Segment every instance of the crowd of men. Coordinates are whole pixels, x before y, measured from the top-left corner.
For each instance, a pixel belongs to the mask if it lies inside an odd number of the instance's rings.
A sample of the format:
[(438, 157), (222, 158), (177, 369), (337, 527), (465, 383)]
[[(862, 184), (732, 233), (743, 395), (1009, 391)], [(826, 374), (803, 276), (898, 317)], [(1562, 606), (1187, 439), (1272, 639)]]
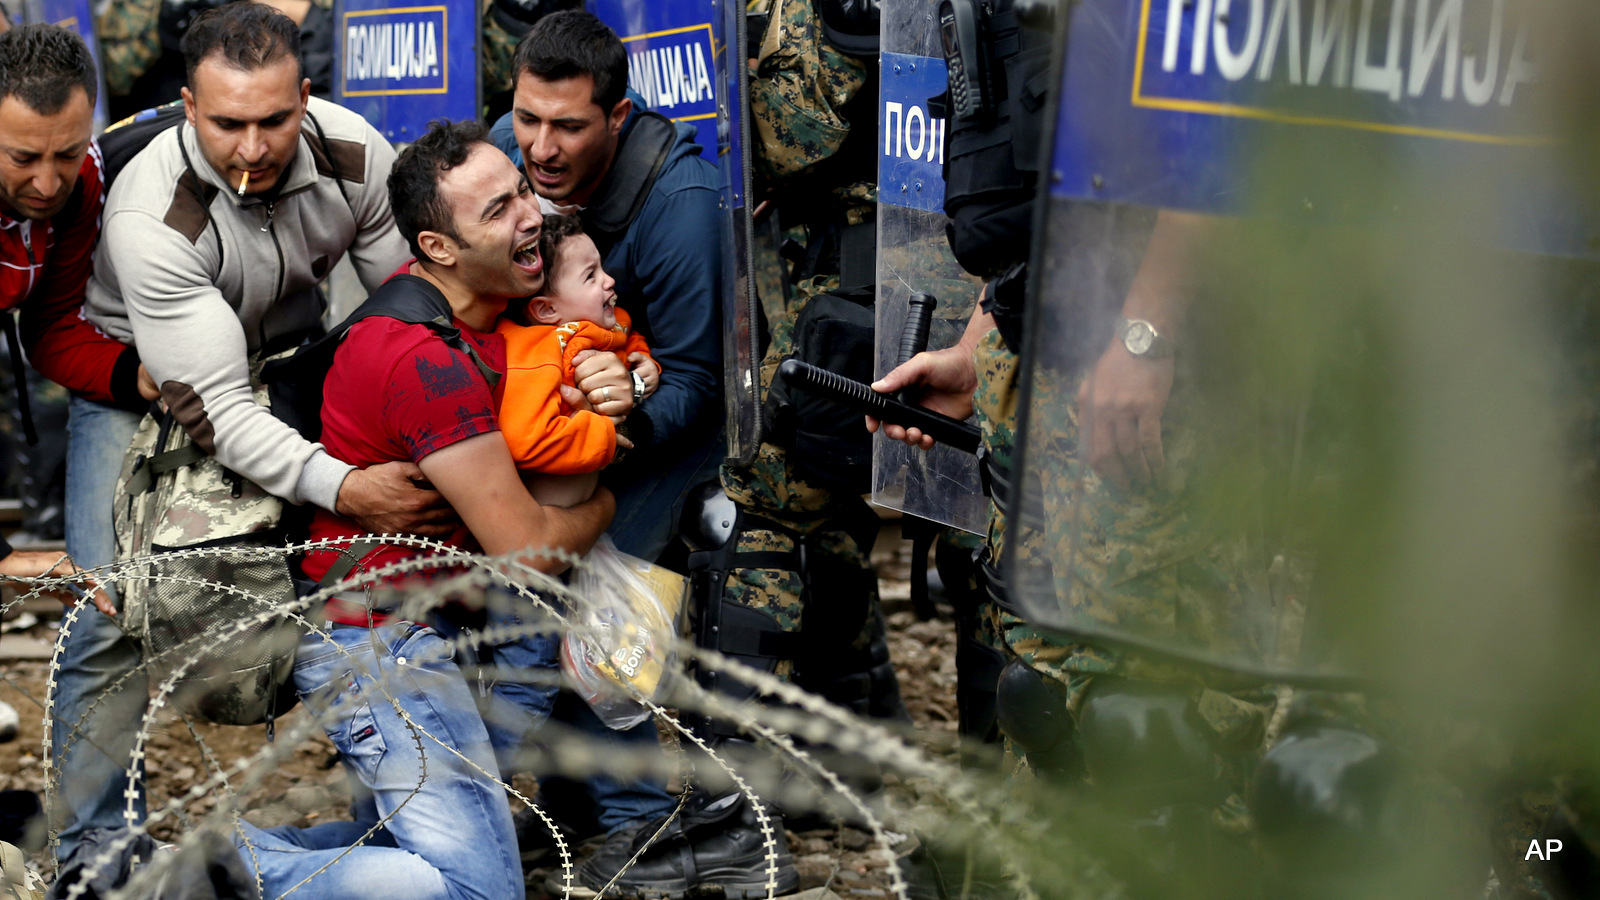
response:
[[(181, 103), (93, 137), (96, 65), (80, 39), (53, 25), (15, 27), (0, 38), (0, 303), (21, 310), (10, 353), (70, 390), (65, 556), (0, 547), (0, 577), (81, 577), (64, 599), (81, 605), (57, 660), (49, 741), (61, 787), (53, 827), (63, 862), (105, 851), (147, 814), (136, 742), (150, 707), (148, 663), (120, 620), (137, 586), (87, 574), (168, 544), (129, 545), (137, 481), (210, 464), (221, 489), (199, 502), (183, 547), (221, 548), (238, 535), (206, 518), (206, 504), (270, 500), (299, 510), (302, 535), (324, 543), (294, 562), (292, 594), (323, 596), (295, 647), (287, 686), (317, 717), (356, 788), (351, 821), (262, 829), (242, 821), (211, 861), (269, 896), (520, 897), (524, 863), (563, 838), (604, 837), (572, 877), (589, 892), (672, 898), (713, 886), (732, 898), (791, 892), (799, 878), (768, 809), (737, 792), (695, 788), (684, 802), (638, 765), (570, 781), (539, 770), (539, 802), (556, 824), (511, 809), (503, 785), (561, 727), (620, 760), (663, 757), (654, 721), (616, 730), (556, 681), (557, 643), (530, 630), (510, 592), (491, 590), (486, 616), (411, 615), (383, 591), (337, 589), (344, 580), (405, 581), (382, 573), (419, 557), (407, 534), (506, 559), (554, 578), (606, 536), (621, 551), (689, 574), (696, 642), (867, 716), (905, 720), (868, 556), (877, 533), (860, 462), (869, 430), (926, 450), (935, 442), (919, 429), (847, 414), (844, 430), (804, 421), (775, 383), (780, 362), (816, 346), (818, 321), (871, 309), (876, 208), (877, 5), (789, 0), (753, 6), (748, 72), (754, 177), (795, 246), (762, 263), (759, 382), (770, 430), (744, 461), (724, 459), (723, 262), (709, 236), (725, 226), (717, 173), (687, 125), (665, 119), (628, 88), (628, 57), (617, 34), (589, 12), (495, 0), (482, 63), (507, 90), (507, 112), (483, 121), (433, 122), (399, 152), (360, 116), (318, 96), (327, 6), (286, 3), (132, 3), (108, 8), (108, 83), (124, 98), (176, 90)], [(1215, 484), (1198, 379), (1175, 362), (1177, 345), (1197, 346), (1195, 250), (1217, 226), (1190, 213), (1086, 209), (1084, 232), (1130, 236), (1129, 252), (1082, 265), (1110, 285), (1055, 352), (1068, 399), (1050, 435), (1073, 508), (1030, 523), (1017, 445), (1029, 270), (1038, 222), (1040, 103), (1059, 24), (1041, 6), (1000, 2), (987, 10), (990, 44), (1013, 89), (987, 98), (999, 109), (950, 119), (949, 252), (984, 287), (957, 340), (891, 370), (872, 387), (982, 427), (982, 467), (994, 498), (986, 534), (939, 558), (960, 618), (960, 732), (974, 742), (1003, 743), (1015, 770), (1046, 788), (1094, 786), (1096, 800), (1129, 807), (1106, 841), (1148, 851), (1128, 881), (1158, 895), (1177, 870), (1278, 815), (1276, 834), (1312, 835), (1345, 870), (1380, 841), (1388, 781), (1364, 774), (1375, 752), (1366, 711), (1263, 689), (1260, 678), (1208, 681), (1162, 654), (1067, 639), (1040, 624), (1003, 578), (1044, 560), (1067, 604), (1102, 624), (1165, 627), (1177, 645), (1224, 656), (1252, 623), (1239, 598), (1284, 572), (1235, 530), (1199, 516), (1199, 485)], [(369, 296), (350, 318), (329, 331), (322, 284), (347, 259)], [(310, 410), (270, 392), (272, 365), (319, 358)], [(734, 722), (705, 717), (692, 726), (720, 751), (741, 760), (751, 737)], [(760, 693), (726, 674), (697, 671), (698, 683), (736, 701)], [(139, 472), (172, 439), (194, 447), (187, 457)], [(467, 660), (457, 638), (471, 628), (498, 634)], [(1538, 876), (1496, 861), (1504, 882)], [(549, 673), (549, 678), (491, 678), (485, 672)], [(921, 859), (940, 868), (937, 838)]]
[[(24, 25), (2, 36), (6, 304), (22, 307), (22, 345), (39, 371), (71, 388), (67, 542), (70, 558), (4, 548), (4, 575), (26, 578), (110, 565), (117, 554), (112, 512), (124, 456), (153, 401), (225, 468), (286, 502), (314, 508), (313, 535), (417, 534), (492, 554), (525, 552), (536, 570), (566, 568), (534, 547), (584, 553), (606, 530), (622, 550), (652, 560), (667, 546), (689, 487), (713, 477), (720, 454), (719, 262), (701, 240), (718, 222), (716, 178), (686, 129), (634, 107), (624, 93), (628, 63), (617, 35), (587, 12), (550, 16), (517, 47), (515, 112), (493, 133), (473, 122), (438, 123), (400, 155), (361, 117), (311, 95), (296, 23), (268, 5), (237, 3), (200, 15), (183, 32), (182, 118), (153, 136), (111, 179), (90, 126), (99, 80), (84, 42), (63, 27)], [(508, 684), (510, 714), (482, 715), (437, 631), (336, 596), (295, 661), (294, 689), (312, 705), (332, 706), (326, 727), (366, 798), (355, 821), (301, 831), (248, 829), (246, 862), (274, 896), (339, 858), (342, 862), (304, 889), (334, 897), (383, 890), (398, 896), (521, 896), (519, 846), (554, 841), (535, 821), (514, 823), (496, 772), (547, 715), (616, 745), (656, 745), (654, 724), (613, 733), (582, 704)], [(525, 487), (495, 420), (506, 351), (496, 320), (547, 285), (538, 245), (545, 216), (632, 206), (638, 182), (618, 184), (616, 159), (647, 140), (664, 148), (642, 209), (615, 233), (586, 229), (604, 252), (612, 303), (629, 310), (660, 375), (595, 349), (577, 356), (560, 395), (569, 407), (602, 416), (620, 448), (603, 486), (573, 506), (540, 505)], [(116, 586), (102, 583), (72, 629), (60, 662), (52, 729), (61, 775), (60, 858), (128, 823), (125, 773), (150, 688), (137, 648), (119, 626)], [(346, 257), (375, 301), (418, 284), (443, 302), (459, 338), (391, 319), (354, 325), (345, 336), (323, 405), (324, 441), (312, 443), (255, 400), (252, 365), (321, 331), (325, 302), (318, 284)], [(768, 864), (750, 812), (732, 796), (699, 801), (688, 871), (675, 850), (633, 865), (621, 888), (679, 893), (704, 882), (752, 893), (765, 889)], [(591, 891), (615, 880), (640, 829), (672, 812), (675, 802), (660, 783), (598, 775), (573, 788), (578, 831), (612, 836), (578, 874)], [(456, 752), (420, 757), (392, 752), (418, 723)], [(524, 640), (495, 647), (497, 663), (536, 666), (549, 646)], [(403, 707), (345, 700), (381, 682)], [(376, 547), (357, 568), (380, 568), (397, 550)], [(781, 850), (778, 887), (793, 887), (794, 873)], [(142, 782), (135, 780), (132, 822), (145, 815)], [(382, 838), (356, 840), (381, 819)]]

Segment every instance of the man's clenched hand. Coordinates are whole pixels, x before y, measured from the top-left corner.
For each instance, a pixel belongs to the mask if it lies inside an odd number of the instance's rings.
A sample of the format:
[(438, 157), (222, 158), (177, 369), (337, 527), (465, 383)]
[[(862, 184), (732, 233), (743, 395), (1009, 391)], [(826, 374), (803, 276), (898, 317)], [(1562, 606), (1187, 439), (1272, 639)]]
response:
[(373, 534), (409, 533), (427, 537), (445, 537), (461, 525), (459, 518), (440, 493), (426, 485), (421, 469), (412, 462), (389, 462), (350, 472), (343, 481), (338, 494), (336, 512), (352, 519), (363, 529)]
[(583, 392), (592, 405), (593, 411), (611, 418), (617, 423), (621, 422), (633, 408), (631, 376), (627, 367), (614, 352), (586, 349), (574, 355), (574, 379), (579, 390)]
[[(26, 581), (12, 581), (12, 579), (33, 579), (50, 577), (67, 578), (79, 576), (73, 580), (100, 611), (109, 616), (116, 616), (116, 610), (109, 597), (99, 586), (95, 577), (80, 569), (66, 554), (55, 551), (33, 551), (15, 550), (0, 560), (0, 581), (9, 581), (18, 592), (30, 590), (32, 585)], [(68, 588), (64, 587), (40, 592), (68, 606), (75, 605), (80, 595)]]

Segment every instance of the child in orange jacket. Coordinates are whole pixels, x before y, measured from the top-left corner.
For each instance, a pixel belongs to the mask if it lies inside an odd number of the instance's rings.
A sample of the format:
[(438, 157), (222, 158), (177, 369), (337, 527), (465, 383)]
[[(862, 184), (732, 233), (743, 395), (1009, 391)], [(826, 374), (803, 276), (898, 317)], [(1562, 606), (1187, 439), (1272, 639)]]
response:
[(500, 427), (519, 469), (539, 476), (528, 481), (540, 503), (568, 507), (591, 496), (600, 470), (614, 459), (618, 444), (614, 420), (589, 410), (576, 409), (561, 398), (559, 385), (576, 387), (573, 358), (581, 351), (591, 349), (614, 352), (644, 380), (646, 397), (658, 386), (660, 370), (643, 338), (632, 331), (628, 313), (616, 307), (615, 281), (602, 270), (600, 253), (575, 216), (545, 217), (539, 249), (545, 266), (545, 291), (529, 301), (526, 317), (536, 324), (525, 325), (502, 319), (496, 329), (506, 341), (507, 370), (499, 415)]

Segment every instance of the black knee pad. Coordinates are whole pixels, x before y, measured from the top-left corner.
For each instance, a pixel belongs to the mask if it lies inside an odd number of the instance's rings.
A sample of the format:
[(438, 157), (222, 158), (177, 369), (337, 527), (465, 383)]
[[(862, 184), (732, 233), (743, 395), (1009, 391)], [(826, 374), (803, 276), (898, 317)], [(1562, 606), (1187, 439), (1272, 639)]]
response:
[(1090, 687), (1079, 716), (1078, 736), (1085, 767), (1098, 790), (1139, 808), (1152, 808), (1176, 803), (1203, 802), (1213, 798), (1217, 785), (1213, 749), (1186, 689), (1165, 685), (1101, 677)]
[(734, 535), (738, 510), (736, 505), (725, 493), (719, 481), (713, 480), (694, 486), (686, 497), (681, 515), (679, 533), (692, 551), (711, 551), (724, 547)]
[[(806, 630), (804, 655), (797, 665), (796, 682), (807, 689), (860, 715), (909, 722), (911, 718), (900, 695), (897, 676), (891, 661), (885, 624), (880, 611), (873, 605), (865, 611), (873, 618), (871, 640), (863, 647), (852, 646), (851, 642), (867, 624), (864, 620), (855, 619), (848, 629), (839, 625), (837, 634), (819, 634), (818, 627)], [(829, 615), (829, 610), (808, 604), (805, 609), (806, 622), (825, 626), (838, 619)]]
[(1315, 860), (1318, 868), (1336, 869), (1377, 859), (1384, 846), (1400, 836), (1386, 833), (1397, 769), (1394, 753), (1375, 737), (1352, 728), (1317, 724), (1287, 734), (1263, 757), (1251, 781), (1251, 809), (1264, 845), (1283, 856), (1287, 864), (1303, 867)]
[(1074, 740), (1076, 729), (1066, 706), (1063, 691), (1020, 660), (1013, 660), (999, 672), (995, 694), (995, 708), (998, 726), (1026, 755), (1030, 767), (1041, 774), (1062, 775), (1075, 768), (1076, 749)]

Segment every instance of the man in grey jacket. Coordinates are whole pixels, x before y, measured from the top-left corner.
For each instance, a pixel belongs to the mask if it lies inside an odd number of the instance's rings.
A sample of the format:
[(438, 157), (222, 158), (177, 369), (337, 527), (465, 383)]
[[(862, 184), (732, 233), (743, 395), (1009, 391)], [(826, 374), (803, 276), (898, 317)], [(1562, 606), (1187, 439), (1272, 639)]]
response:
[[(87, 315), (103, 332), (136, 346), (163, 399), (196, 443), (232, 470), (291, 503), (309, 503), (352, 518), (371, 532), (445, 533), (452, 514), (437, 493), (415, 486), (422, 473), (410, 462), (357, 469), (331, 456), (254, 402), (249, 380), (249, 359), (291, 345), (319, 326), (324, 305), (317, 284), (347, 252), (369, 292), (410, 257), (395, 228), (385, 183), (396, 153), (361, 116), (310, 96), (300, 63), (298, 30), (292, 20), (264, 4), (227, 4), (196, 19), (183, 41), (190, 86), (182, 91), (187, 121), (157, 136), (119, 175), (110, 190), (94, 272), (87, 290)], [(70, 631), (57, 684), (52, 750), (58, 756), (68, 821), (61, 833), (63, 856), (87, 827), (123, 825), (125, 768), (148, 688), (142, 674), (123, 681), (115, 696), (101, 696), (136, 665), (137, 655), (110, 619), (87, 613)], [(87, 568), (112, 562), (110, 523), (116, 476), (139, 417), (101, 406), (72, 419), (71, 440), (92, 443), (98, 463), (68, 474), (74, 488), (68, 510), (71, 553)], [(133, 813), (143, 817), (143, 792), (136, 793)]]

